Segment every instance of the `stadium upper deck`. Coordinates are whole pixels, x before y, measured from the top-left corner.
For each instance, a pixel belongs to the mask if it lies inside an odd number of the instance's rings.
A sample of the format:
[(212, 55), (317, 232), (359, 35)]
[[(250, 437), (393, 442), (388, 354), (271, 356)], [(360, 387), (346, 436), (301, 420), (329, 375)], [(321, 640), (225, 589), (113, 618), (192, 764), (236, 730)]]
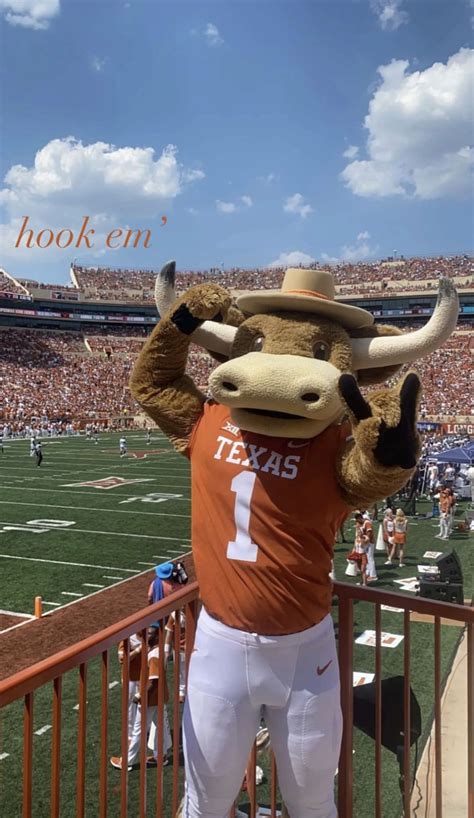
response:
[[(338, 264), (332, 266), (338, 298), (348, 298), (377, 296), (381, 298), (404, 293), (431, 293), (436, 287), (436, 283), (440, 276), (452, 277), (461, 291), (472, 289), (474, 285), (474, 261), (468, 256), (430, 258), (392, 259), (372, 263)], [(155, 272), (150, 270), (135, 270), (94, 267), (83, 267), (72, 264), (70, 270), (72, 286), (39, 283), (28, 279), (17, 279), (0, 268), (0, 294), (24, 296), (30, 295), (36, 299), (69, 300), (83, 302), (134, 303), (152, 304)], [(234, 268), (226, 271), (183, 271), (177, 275), (177, 290), (211, 279), (234, 291), (280, 287), (284, 272), (284, 268), (256, 268), (248, 270)]]
[[(85, 270), (83, 278), (75, 267), (76, 284), (86, 285), (94, 281), (124, 295), (120, 300), (106, 301), (107, 290), (49, 285), (16, 279), (0, 268), (0, 393), (0, 418), (14, 424), (23, 423), (27, 417), (40, 414), (51, 418), (93, 417), (105, 411), (112, 415), (134, 414), (139, 411), (127, 387), (131, 367), (145, 337), (159, 320), (153, 298), (153, 275), (150, 271)], [(449, 340), (442, 349), (420, 362), (417, 367), (422, 377), (424, 392), (422, 415), (450, 418), (474, 415), (469, 386), (474, 339), (470, 331), (474, 321), (474, 296), (472, 260), (466, 257), (451, 259), (411, 259), (403, 266), (389, 262), (372, 265), (359, 264), (333, 268), (339, 289), (339, 299), (349, 298), (372, 312), (376, 320), (398, 324), (406, 330), (414, 328), (431, 314), (436, 300), (438, 276), (448, 274), (455, 279), (460, 293), (461, 313), (458, 328), (461, 333)], [(283, 270), (268, 269), (247, 271), (233, 270), (222, 273), (180, 273), (177, 286), (182, 289), (211, 278), (235, 291), (251, 287), (278, 287), (281, 281)], [(196, 348), (191, 355), (190, 367), (200, 386), (205, 389), (214, 362)], [(148, 290), (121, 291), (119, 281), (132, 283), (147, 281)], [(129, 291), (138, 297), (130, 300)]]

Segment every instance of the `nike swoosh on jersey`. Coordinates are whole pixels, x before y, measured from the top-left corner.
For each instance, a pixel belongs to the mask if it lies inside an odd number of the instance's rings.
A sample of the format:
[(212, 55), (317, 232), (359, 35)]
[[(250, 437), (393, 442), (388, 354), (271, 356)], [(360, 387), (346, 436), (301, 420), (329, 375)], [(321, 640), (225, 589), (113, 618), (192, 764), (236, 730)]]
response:
[(306, 441), (302, 443), (294, 443), (296, 442), (290, 440), (288, 443), (288, 447), (293, 448), (301, 448), (306, 446), (309, 445), (309, 441)]
[(329, 667), (332, 663), (333, 660), (329, 660), (329, 662), (321, 668), (318, 664), (317, 669), (317, 675), (320, 676), (324, 674), (324, 673)]

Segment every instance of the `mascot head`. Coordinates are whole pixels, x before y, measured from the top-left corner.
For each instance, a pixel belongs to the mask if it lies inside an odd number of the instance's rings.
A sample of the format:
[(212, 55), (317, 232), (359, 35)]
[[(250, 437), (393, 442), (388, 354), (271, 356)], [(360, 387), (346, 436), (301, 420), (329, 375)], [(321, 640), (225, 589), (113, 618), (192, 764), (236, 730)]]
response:
[[(430, 320), (423, 328), (410, 333), (403, 333), (395, 327), (374, 324), (374, 317), (366, 310), (335, 300), (334, 276), (327, 270), (290, 268), (286, 273), (280, 290), (253, 291), (240, 295), (225, 324), (206, 321), (193, 333), (192, 340), (205, 348), (221, 362), (212, 374), (209, 383), (210, 392), (215, 400), (229, 407), (232, 418), (241, 429), (276, 437), (309, 438), (318, 435), (327, 427), (341, 418), (345, 411), (339, 393), (338, 384), (342, 373), (354, 374), (360, 386), (382, 382), (398, 371), (402, 364), (413, 361), (435, 350), (449, 337), (456, 325), (458, 310), (457, 294), (450, 279), (441, 279), (437, 304)], [(170, 261), (158, 276), (155, 294), (160, 315), (170, 307), (174, 299), (175, 264)]]

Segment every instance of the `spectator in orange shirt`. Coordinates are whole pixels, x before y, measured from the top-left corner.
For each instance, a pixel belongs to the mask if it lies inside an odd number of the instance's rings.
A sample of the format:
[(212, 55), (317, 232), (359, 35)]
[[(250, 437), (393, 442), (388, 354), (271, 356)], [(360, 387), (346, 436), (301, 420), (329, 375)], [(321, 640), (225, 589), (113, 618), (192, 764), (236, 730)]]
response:
[[(158, 728), (157, 724), (158, 714), (158, 698), (160, 669), (158, 639), (158, 628), (148, 628), (148, 682), (146, 696), (146, 733), (154, 726), (154, 742), (153, 755), (147, 758), (147, 765), (156, 765), (158, 752), (157, 747)], [(141, 738), (142, 704), (140, 690), (134, 696), (134, 701), (137, 706), (137, 711), (128, 750), (128, 769), (131, 770), (139, 755)], [(168, 763), (167, 754), (171, 747), (172, 743), (166, 706), (169, 696), (165, 674), (163, 679), (164, 689), (164, 699), (165, 705), (163, 713), (163, 741), (164, 765)], [(109, 761), (115, 768), (122, 769), (122, 758), (113, 756)]]
[(440, 528), (439, 532), (435, 537), (446, 540), (449, 538), (449, 527), (451, 504), (451, 499), (449, 491), (445, 486), (440, 491), (439, 497), (440, 519)]

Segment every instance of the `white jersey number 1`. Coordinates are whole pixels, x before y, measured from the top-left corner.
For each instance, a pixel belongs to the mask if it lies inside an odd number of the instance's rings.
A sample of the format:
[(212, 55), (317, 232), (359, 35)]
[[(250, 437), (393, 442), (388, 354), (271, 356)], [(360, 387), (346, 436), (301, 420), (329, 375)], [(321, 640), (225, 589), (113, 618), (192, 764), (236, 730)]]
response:
[(258, 546), (252, 542), (249, 532), (250, 512), (250, 503), (256, 479), (256, 473), (252, 471), (244, 471), (235, 476), (231, 484), (231, 490), (236, 493), (234, 513), (234, 517), (236, 528), (236, 537), (234, 541), (229, 541), (227, 548), (227, 555), (228, 559), (252, 562), (257, 562)]

